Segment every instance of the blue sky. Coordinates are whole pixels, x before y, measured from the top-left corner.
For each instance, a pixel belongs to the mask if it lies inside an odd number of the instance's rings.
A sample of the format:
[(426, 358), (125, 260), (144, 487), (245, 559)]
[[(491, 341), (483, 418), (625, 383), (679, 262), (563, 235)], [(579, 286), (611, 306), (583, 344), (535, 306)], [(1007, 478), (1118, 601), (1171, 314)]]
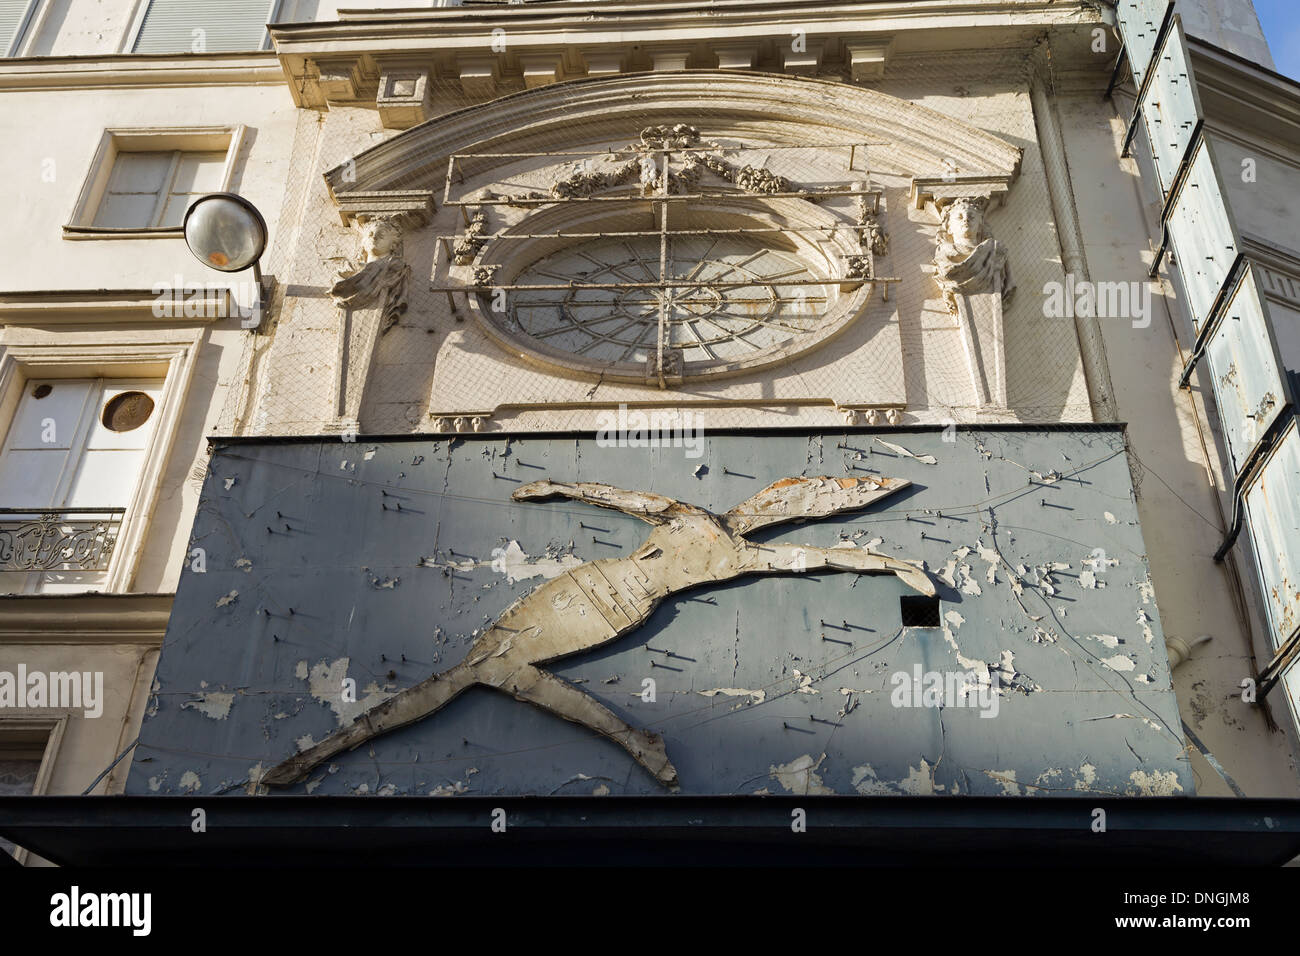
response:
[(1264, 34), (1275, 61), (1277, 72), (1300, 81), (1300, 4), (1295, 0), (1254, 0), (1254, 5), (1258, 14)]

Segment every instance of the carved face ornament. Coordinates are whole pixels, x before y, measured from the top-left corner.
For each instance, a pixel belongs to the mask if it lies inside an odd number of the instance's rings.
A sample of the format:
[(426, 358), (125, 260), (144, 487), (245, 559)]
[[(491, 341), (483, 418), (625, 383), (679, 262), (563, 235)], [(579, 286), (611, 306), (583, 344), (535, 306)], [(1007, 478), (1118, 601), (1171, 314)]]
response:
[(968, 251), (976, 246), (985, 236), (983, 205), (978, 199), (958, 199), (951, 203), (943, 212), (941, 229), (948, 234), (956, 248)]

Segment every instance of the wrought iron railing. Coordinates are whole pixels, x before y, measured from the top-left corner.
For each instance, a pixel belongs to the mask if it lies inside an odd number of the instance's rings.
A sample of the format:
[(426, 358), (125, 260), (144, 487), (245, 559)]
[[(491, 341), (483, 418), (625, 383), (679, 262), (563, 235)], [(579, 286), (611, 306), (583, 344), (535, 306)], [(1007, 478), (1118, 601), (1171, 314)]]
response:
[(0, 573), (21, 573), (60, 570), (90, 572), (107, 570), (125, 511), (121, 508), (49, 508), (27, 509), (0, 508)]

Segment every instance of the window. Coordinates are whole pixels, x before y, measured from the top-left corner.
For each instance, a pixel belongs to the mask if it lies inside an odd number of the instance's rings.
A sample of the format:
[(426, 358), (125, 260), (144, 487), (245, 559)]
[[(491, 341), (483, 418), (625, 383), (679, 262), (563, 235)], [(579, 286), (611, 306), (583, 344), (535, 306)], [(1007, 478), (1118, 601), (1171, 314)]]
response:
[(264, 49), (269, 40), (265, 24), (274, 21), (279, 4), (273, 0), (222, 0), (218, 3), (199, 0), (148, 0), (141, 3), (130, 39), (129, 52), (159, 54), (182, 53), (248, 52)]
[(0, 592), (67, 592), (102, 589), (125, 512), (136, 491), (156, 424), (155, 409), (163, 388), (161, 380), (98, 379), (27, 380), (0, 454), (0, 579)]
[(38, 0), (0, 0), (0, 57), (12, 57), (17, 56)]
[(935, 628), (941, 626), (940, 613), (940, 599), (936, 597), (930, 597), (922, 595), (905, 595), (900, 597), (901, 624), (905, 627), (914, 627)]
[(117, 155), (107, 187), (99, 205), (93, 224), (98, 227), (123, 228), (171, 228), (180, 226), (189, 205), (198, 195), (219, 191), (226, 158), (224, 151), (189, 152), (177, 151), (122, 152)]
[(68, 227), (63, 228), (66, 239), (178, 237), (186, 210), (199, 195), (229, 190), (242, 138), (243, 126), (187, 129), (161, 128), (105, 131)]
[[(41, 795), (46, 792), (54, 761), (67, 721), (66, 717), (48, 718), (0, 718), (0, 797)], [(20, 864), (26, 862), (27, 852), (0, 836), (0, 854), (11, 854)]]

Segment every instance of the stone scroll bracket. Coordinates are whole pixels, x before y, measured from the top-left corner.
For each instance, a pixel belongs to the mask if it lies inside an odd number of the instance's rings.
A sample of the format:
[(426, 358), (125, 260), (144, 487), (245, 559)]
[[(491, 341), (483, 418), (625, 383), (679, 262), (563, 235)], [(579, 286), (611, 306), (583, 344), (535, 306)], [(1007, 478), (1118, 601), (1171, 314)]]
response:
[(914, 177), (911, 182), (910, 201), (913, 208), (919, 210), (929, 210), (937, 216), (946, 205), (959, 198), (982, 198), (991, 206), (1004, 204), (1014, 178), (1012, 175), (975, 175), (955, 173), (951, 174), (922, 177)]

